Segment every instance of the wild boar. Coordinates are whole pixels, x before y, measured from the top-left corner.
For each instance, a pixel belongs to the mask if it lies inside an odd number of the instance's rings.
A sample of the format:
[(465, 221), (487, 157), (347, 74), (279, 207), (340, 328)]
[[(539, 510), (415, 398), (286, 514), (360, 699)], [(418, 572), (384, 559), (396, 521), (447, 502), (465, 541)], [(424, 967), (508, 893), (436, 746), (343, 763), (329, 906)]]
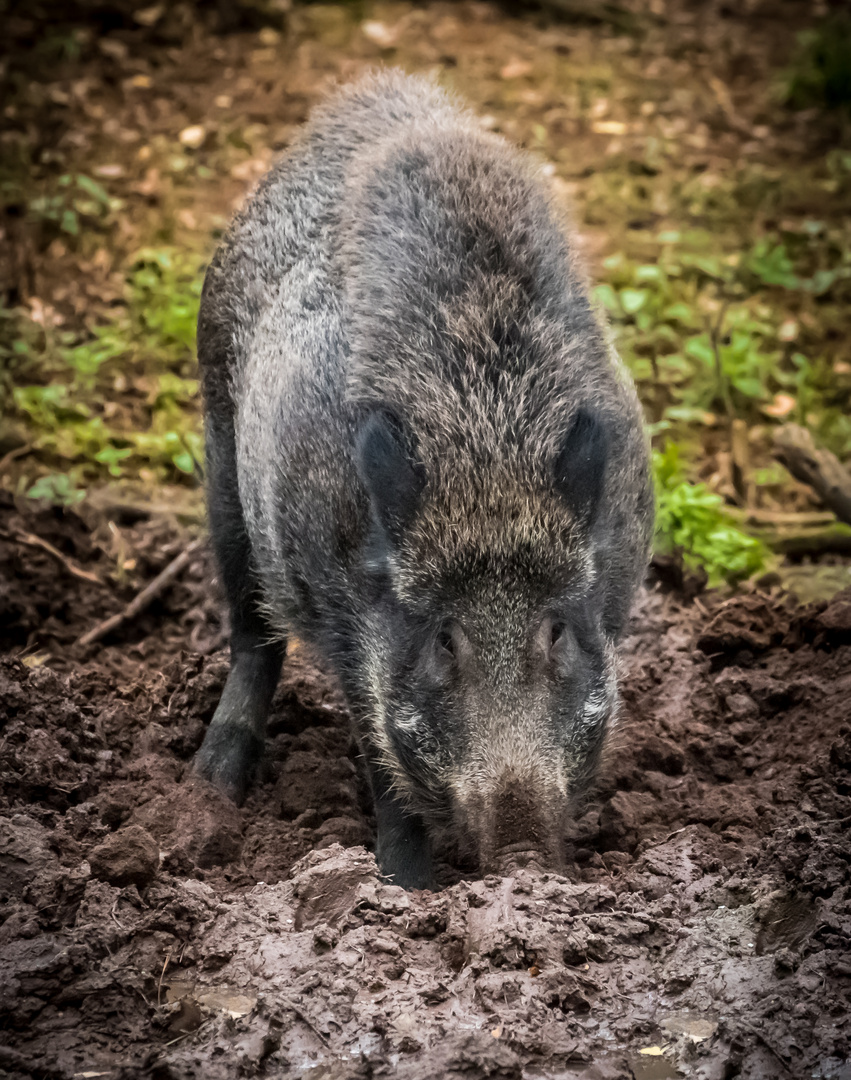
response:
[(617, 704), (616, 647), (646, 565), (654, 515), (647, 447), (636, 393), (593, 309), (571, 239), (532, 160), (480, 125), (432, 82), (391, 71), (363, 77), (324, 104), (239, 213), (212, 261), (203, 290), (197, 344), (205, 393), (209, 522), (232, 619), (231, 669), (220, 703), (195, 760), (195, 770), (241, 801), (263, 750), (265, 722), (289, 634), (313, 643), (340, 677), (374, 796), (379, 864), (386, 877), (408, 888), (433, 886), (431, 839), (442, 828), (470, 846), (486, 871), (530, 861), (557, 866), (571, 806), (592, 778)]

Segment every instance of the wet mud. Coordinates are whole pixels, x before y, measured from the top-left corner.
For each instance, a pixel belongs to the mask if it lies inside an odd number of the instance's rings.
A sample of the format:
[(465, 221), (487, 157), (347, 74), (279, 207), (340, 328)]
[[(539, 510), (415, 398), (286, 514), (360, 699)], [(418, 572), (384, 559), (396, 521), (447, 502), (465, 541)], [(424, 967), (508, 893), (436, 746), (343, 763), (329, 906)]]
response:
[[(340, 694), (300, 646), (290, 653), (276, 700), (262, 780), (241, 810), (185, 774), (223, 686), (227, 665), (210, 558), (203, 550), (145, 614), (93, 647), (75, 644), (84, 631), (118, 609), (188, 541), (172, 524), (145, 520), (119, 530), (128, 580), (115, 570), (115, 530), (78, 514), (4, 499), (0, 516), (0, 1076), (185, 1080), (265, 1076), (332, 1078), (614, 1078), (850, 1077), (851, 1026), (851, 592), (806, 608), (764, 594), (684, 596), (649, 580), (625, 652), (622, 714), (598, 791), (574, 825), (562, 874), (520, 871), (512, 878), (485, 877), (446, 861), (439, 893), (407, 893), (380, 880), (372, 854), (373, 822)], [(21, 537), (47, 539), (66, 562)]]

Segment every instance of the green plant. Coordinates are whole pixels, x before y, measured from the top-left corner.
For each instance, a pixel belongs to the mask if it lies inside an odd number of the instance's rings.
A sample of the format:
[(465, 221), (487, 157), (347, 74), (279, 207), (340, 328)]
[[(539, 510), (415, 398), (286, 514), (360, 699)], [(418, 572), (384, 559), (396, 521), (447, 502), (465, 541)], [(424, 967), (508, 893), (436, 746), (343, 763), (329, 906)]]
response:
[[(83, 336), (36, 325), (25, 312), (0, 310), (1, 353), (15, 368), (14, 377), (0, 379), (0, 391), (17, 414), (29, 422), (35, 443), (42, 454), (71, 463), (82, 481), (106, 474), (115, 478), (147, 468), (161, 478), (176, 474), (192, 475), (203, 455), (201, 436), (198, 431), (197, 379), (184, 377), (194, 372), (193, 349), (201, 283), (198, 258), (167, 248), (145, 248), (136, 254), (128, 270), (124, 305), (112, 309)], [(109, 401), (117, 384), (126, 389), (120, 409)]]
[(847, 11), (841, 11), (826, 19), (818, 26), (800, 35), (798, 53), (786, 77), (782, 93), (786, 104), (796, 109), (817, 106), (831, 108), (848, 107), (851, 103), (851, 18)]
[(685, 566), (693, 569), (704, 568), (710, 585), (742, 580), (764, 570), (769, 560), (769, 552), (760, 541), (742, 531), (725, 511), (722, 497), (711, 491), (702, 483), (687, 482), (677, 445), (668, 441), (663, 451), (653, 451), (653, 465), (657, 499), (656, 548), (661, 553), (681, 552)]
[(85, 498), (86, 492), (76, 487), (69, 475), (64, 473), (53, 473), (41, 477), (27, 490), (27, 497), (35, 499), (44, 499), (61, 505), (70, 506), (77, 504)]
[(90, 225), (106, 218), (111, 212), (120, 208), (121, 201), (111, 198), (105, 189), (93, 179), (83, 174), (64, 174), (56, 181), (55, 190), (27, 199), (28, 211), (33, 217), (58, 228), (59, 231), (75, 237), (81, 233), (81, 224)]
[(198, 258), (168, 247), (142, 249), (136, 254), (128, 280), (128, 303), (133, 334), (148, 348), (170, 359), (179, 359), (194, 350), (195, 336), (202, 284)]

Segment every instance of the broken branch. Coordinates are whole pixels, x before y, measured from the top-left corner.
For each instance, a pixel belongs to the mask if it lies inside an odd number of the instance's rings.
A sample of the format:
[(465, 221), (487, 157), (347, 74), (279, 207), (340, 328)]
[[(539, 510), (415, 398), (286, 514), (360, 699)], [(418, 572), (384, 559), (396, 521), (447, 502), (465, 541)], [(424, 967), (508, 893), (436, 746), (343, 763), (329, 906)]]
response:
[(16, 532), (12, 534), (5, 533), (1, 534), (7, 540), (43, 551), (55, 560), (72, 576), (80, 580), (103, 586), (104, 582), (94, 573), (84, 570), (47, 541), (34, 534)]
[(810, 486), (828, 508), (843, 522), (851, 525), (851, 477), (836, 457), (829, 450), (817, 448), (809, 431), (799, 425), (789, 424), (780, 428), (774, 435), (774, 455), (795, 478)]
[(98, 641), (125, 623), (135, 618), (142, 612), (177, 578), (188, 565), (196, 551), (201, 547), (203, 540), (199, 538), (191, 542), (186, 549), (174, 558), (159, 575), (155, 578), (121, 611), (98, 624), (80, 638), (77, 643), (80, 646), (87, 646)]

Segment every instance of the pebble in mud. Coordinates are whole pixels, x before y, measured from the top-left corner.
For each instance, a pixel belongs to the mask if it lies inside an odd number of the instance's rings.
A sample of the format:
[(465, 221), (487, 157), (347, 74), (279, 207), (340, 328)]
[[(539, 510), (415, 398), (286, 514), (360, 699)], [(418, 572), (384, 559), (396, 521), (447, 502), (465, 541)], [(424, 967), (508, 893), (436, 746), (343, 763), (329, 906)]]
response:
[(89, 862), (93, 876), (114, 886), (134, 885), (141, 889), (150, 884), (156, 874), (159, 864), (159, 848), (152, 836), (140, 826), (131, 825), (113, 834), (89, 854)]

